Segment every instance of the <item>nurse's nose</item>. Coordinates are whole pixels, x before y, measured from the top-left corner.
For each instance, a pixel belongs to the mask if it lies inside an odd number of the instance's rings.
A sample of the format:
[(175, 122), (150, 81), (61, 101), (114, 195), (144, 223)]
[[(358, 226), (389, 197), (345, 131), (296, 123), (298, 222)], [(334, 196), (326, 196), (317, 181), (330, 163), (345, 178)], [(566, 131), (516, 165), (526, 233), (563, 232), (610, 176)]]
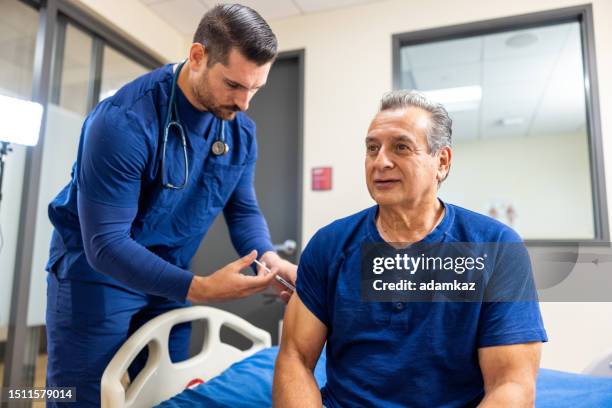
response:
[(253, 95), (249, 90), (244, 90), (237, 93), (234, 100), (234, 104), (239, 107), (241, 111), (245, 111), (249, 108), (250, 101)]

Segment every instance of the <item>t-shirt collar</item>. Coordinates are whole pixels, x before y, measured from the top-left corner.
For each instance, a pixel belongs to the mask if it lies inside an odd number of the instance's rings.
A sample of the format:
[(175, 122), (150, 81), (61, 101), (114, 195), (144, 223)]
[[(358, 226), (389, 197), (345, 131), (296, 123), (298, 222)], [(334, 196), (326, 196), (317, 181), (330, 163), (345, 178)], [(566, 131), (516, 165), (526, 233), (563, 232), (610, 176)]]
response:
[[(419, 242), (425, 243), (438, 242), (442, 242), (450, 229), (454, 218), (454, 210), (452, 206), (447, 204), (439, 198), (438, 199), (443, 206), (445, 210), (444, 216), (440, 223), (426, 236)], [(375, 205), (369, 209), (367, 225), (369, 237), (373, 242), (385, 242), (383, 238), (380, 235), (376, 226), (376, 216), (378, 212), (379, 206)]]

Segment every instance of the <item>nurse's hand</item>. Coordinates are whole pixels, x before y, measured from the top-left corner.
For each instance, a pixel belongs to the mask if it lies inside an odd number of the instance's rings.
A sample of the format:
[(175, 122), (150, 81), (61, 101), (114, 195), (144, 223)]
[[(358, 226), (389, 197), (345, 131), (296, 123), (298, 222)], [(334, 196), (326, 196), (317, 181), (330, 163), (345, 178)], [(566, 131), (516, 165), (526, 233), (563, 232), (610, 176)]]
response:
[[(294, 264), (280, 257), (276, 252), (268, 251), (262, 255), (260, 261), (266, 264), (273, 271), (276, 269), (281, 276), (295, 286), (297, 278), (297, 265)], [(293, 292), (288, 290), (281, 284), (275, 280), (272, 286), (276, 289), (283, 301), (288, 302)], [(261, 273), (261, 267), (258, 268), (258, 273)]]
[(256, 276), (240, 274), (241, 270), (250, 266), (257, 257), (257, 251), (253, 250), (251, 253), (227, 265), (208, 276), (195, 276), (189, 288), (187, 299), (192, 302), (197, 303), (207, 303), (224, 301), (246, 297), (265, 290), (274, 280), (274, 277), (278, 272), (276, 268), (271, 268), (272, 273), (265, 273), (259, 270)]

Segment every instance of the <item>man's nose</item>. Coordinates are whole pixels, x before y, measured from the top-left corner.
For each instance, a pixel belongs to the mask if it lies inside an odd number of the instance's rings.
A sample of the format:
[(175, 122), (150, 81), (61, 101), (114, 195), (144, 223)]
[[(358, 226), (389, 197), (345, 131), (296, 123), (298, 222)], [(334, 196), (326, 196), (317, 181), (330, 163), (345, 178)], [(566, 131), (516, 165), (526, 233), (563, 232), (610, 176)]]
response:
[(385, 147), (383, 145), (379, 151), (377, 155), (374, 163), (378, 169), (392, 168), (395, 165), (389, 156), (387, 151)]
[(247, 90), (243, 90), (245, 91), (240, 91), (236, 96), (234, 100), (234, 104), (239, 107), (241, 111), (246, 111), (248, 108), (252, 97), (252, 93)]

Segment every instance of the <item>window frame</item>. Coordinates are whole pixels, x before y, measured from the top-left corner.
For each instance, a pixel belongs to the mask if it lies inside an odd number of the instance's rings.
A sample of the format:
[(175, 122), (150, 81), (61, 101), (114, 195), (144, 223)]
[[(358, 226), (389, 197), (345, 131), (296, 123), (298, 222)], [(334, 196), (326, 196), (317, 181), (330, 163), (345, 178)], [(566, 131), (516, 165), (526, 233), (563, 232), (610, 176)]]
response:
[(583, 73), (585, 81), (585, 101), (587, 117), (587, 128), (590, 174), (593, 208), (594, 235), (592, 239), (579, 240), (565, 239), (547, 239), (525, 240), (526, 243), (533, 245), (550, 245), (574, 243), (597, 244), (607, 244), (610, 238), (601, 126), (595, 51), (595, 42), (592, 5), (587, 4), (577, 6), (519, 15), (409, 32), (392, 34), (392, 89), (401, 89), (401, 64), (400, 51), (401, 47), (505, 32), (511, 30), (533, 28), (577, 21), (580, 25), (583, 61)]

